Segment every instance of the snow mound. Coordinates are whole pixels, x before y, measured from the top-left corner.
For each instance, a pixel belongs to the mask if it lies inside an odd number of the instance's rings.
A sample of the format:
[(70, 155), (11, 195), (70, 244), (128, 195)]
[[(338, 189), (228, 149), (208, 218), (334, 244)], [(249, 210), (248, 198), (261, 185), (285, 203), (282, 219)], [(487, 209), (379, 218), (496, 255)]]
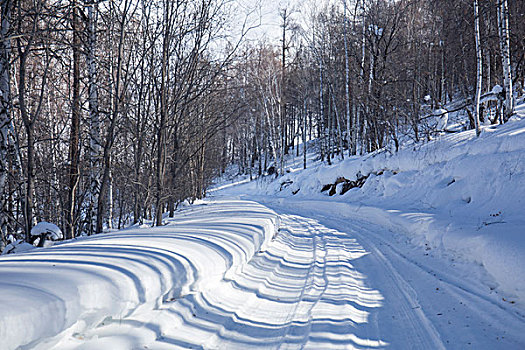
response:
[(13, 242), (8, 244), (3, 251), (1, 255), (20, 253), (27, 252), (36, 248), (32, 245), (22, 240), (17, 240)]
[(40, 222), (34, 226), (31, 230), (31, 235), (34, 236), (38, 236), (45, 235), (47, 240), (48, 239), (53, 240), (58, 240), (63, 238), (63, 236), (62, 232), (58, 226), (52, 223), (46, 222), (42, 221), (44, 222)]
[(448, 111), (444, 109), (439, 109), (435, 111), (434, 110), (434, 114), (438, 119), (436, 127), (437, 132), (438, 131), (442, 131), (446, 130), (447, 125), (448, 121)]

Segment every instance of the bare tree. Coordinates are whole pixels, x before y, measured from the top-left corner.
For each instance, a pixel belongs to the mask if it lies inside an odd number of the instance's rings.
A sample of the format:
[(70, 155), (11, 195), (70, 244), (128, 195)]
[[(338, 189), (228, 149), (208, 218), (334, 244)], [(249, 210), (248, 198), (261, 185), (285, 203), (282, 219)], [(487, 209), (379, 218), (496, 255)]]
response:
[(79, 15), (79, 4), (76, 0), (72, 0), (70, 8), (71, 14), (73, 64), (72, 100), (69, 148), (69, 167), (68, 175), (69, 179), (68, 196), (66, 208), (66, 238), (70, 239), (76, 237), (76, 230), (77, 218), (75, 212), (77, 193), (80, 177), (80, 167), (79, 169), (80, 154), (79, 150), (80, 136), (81, 103), (80, 98), (81, 88), (80, 83), (80, 70), (81, 40), (80, 36), (81, 26)]
[(475, 123), (476, 135), (479, 136), (481, 132), (480, 119), (480, 101), (482, 90), (482, 84), (483, 74), (482, 67), (483, 67), (481, 46), (480, 31), (480, 21), (478, 0), (474, 0), (474, 8), (475, 40), (476, 46), (477, 68), (476, 90), (475, 103)]
[(11, 8), (12, 4), (10, 0), (2, 0), (0, 3), (0, 89), (0, 249), (5, 240), (8, 228), (7, 194), (6, 187), (9, 168), (8, 160), (9, 146), (9, 141), (8, 137), (12, 121), (11, 118), (11, 105), (10, 58), (11, 42), (9, 36), (10, 32)]
[(97, 69), (96, 53), (97, 47), (97, 28), (98, 6), (97, 0), (90, 0), (87, 5), (87, 34), (86, 57), (88, 72), (88, 91), (90, 132), (89, 133), (90, 141), (89, 145), (90, 157), (89, 181), (90, 185), (88, 196), (89, 205), (88, 210), (88, 234), (92, 234), (96, 226), (97, 204), (100, 191), (100, 174), (102, 146), (100, 137), (101, 127), (99, 111), (98, 94)]
[(503, 72), (505, 95), (505, 122), (513, 114), (514, 104), (513, 92), (512, 71), (510, 51), (510, 40), (509, 17), (509, 9), (507, 0), (498, 0), (497, 16), (498, 20), (499, 35), (500, 47), (501, 61)]

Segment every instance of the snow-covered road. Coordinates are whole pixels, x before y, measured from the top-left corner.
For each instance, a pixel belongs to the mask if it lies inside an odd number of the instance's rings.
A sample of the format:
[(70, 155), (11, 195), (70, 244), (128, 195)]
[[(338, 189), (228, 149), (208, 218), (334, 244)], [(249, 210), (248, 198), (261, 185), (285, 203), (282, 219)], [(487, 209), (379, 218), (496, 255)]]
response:
[[(315, 220), (328, 231), (341, 230), (342, 236), (356, 241), (368, 254), (353, 262), (354, 268), (364, 276), (369, 287), (376, 289), (383, 296), (382, 306), (370, 311), (369, 321), (365, 326), (368, 334), (375, 334), (375, 338), (388, 343), (386, 348), (399, 349), (468, 349), (523, 349), (525, 345), (525, 318), (522, 311), (497, 294), (490, 286), (491, 278), (481, 266), (442, 255), (429, 247), (424, 251), (410, 244), (406, 235), (397, 233), (370, 220), (370, 215), (360, 213), (356, 208), (345, 203), (329, 201), (278, 199), (262, 196), (260, 200), (278, 212), (299, 214), (306, 220)], [(358, 332), (358, 327), (350, 332)]]
[[(18, 297), (16, 306), (0, 300), (0, 349), (26, 348), (47, 349), (249, 349), (254, 348), (277, 349), (353, 349), (408, 349), (519, 349), (525, 347), (525, 318), (486, 287), (483, 269), (467, 263), (455, 262), (412, 247), (399, 236), (354, 214), (342, 215), (338, 204), (311, 201), (291, 202), (266, 198), (266, 203), (280, 215), (256, 203), (244, 201), (216, 201), (187, 209), (165, 227), (135, 229), (99, 236), (35, 253), (1, 258), (0, 263), (0, 289)], [(19, 333), (17, 323), (27, 327)], [(39, 304), (48, 308), (34, 309)], [(24, 292), (30, 285), (33, 291)]]

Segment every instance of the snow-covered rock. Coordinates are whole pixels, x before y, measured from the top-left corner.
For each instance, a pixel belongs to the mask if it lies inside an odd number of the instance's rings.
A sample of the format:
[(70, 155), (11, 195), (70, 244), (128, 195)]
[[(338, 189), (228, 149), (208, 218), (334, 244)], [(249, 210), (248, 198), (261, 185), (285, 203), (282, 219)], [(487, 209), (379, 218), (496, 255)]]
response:
[(63, 236), (62, 232), (58, 226), (52, 223), (46, 222), (42, 221), (44, 222), (40, 222), (34, 226), (31, 230), (31, 235), (34, 236), (40, 236), (45, 235), (46, 240), (47, 239), (54, 240), (58, 240), (63, 238)]
[(444, 109), (439, 109), (435, 111), (434, 110), (434, 115), (438, 118), (436, 127), (436, 131), (442, 131), (446, 130), (447, 125), (448, 121), (448, 111)]
[(32, 245), (22, 240), (17, 240), (13, 242), (8, 244), (2, 252), (2, 255), (20, 253), (27, 252), (32, 250), (36, 248)]

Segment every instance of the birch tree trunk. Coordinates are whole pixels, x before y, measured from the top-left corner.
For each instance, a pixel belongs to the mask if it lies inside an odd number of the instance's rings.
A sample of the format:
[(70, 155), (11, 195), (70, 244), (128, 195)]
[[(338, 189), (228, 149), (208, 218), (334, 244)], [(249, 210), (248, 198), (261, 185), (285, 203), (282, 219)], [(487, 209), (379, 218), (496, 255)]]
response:
[(282, 35), (282, 70), (280, 96), (280, 130), (281, 138), (280, 171), (280, 175), (284, 175), (284, 158), (286, 151), (287, 146), (285, 133), (286, 133), (286, 77), (286, 32), (288, 24), (288, 18), (287, 9), (283, 9), (281, 15), (283, 21), (282, 26), (283, 30)]
[(344, 24), (344, 35), (345, 63), (345, 108), (346, 122), (348, 150), (348, 155), (351, 156), (353, 152), (353, 146), (355, 142), (353, 133), (351, 133), (350, 110), (350, 104), (349, 69), (349, 63), (348, 40), (348, 28), (347, 9), (347, 5), (346, 0), (343, 0), (344, 6), (344, 18), (343, 16)]
[[(276, 150), (277, 146), (276, 144), (274, 127), (273, 122), (273, 117), (270, 111), (271, 106), (269, 106), (268, 98), (264, 97), (264, 103), (266, 122), (268, 126), (268, 139), (270, 147), (271, 156), (276, 163), (277, 159), (277, 154)], [(265, 166), (265, 170), (267, 170), (266, 165)]]
[(335, 94), (333, 87), (330, 84), (330, 93), (333, 107), (334, 111), (334, 115), (336, 119), (336, 124), (338, 132), (338, 140), (340, 151), (340, 156), (341, 160), (344, 160), (343, 141), (342, 131), (340, 119), (338, 110), (334, 94)]
[[(324, 104), (323, 97), (324, 99), (323, 82), (323, 67), (322, 60), (323, 59), (319, 58), (319, 81), (320, 87), (319, 91), (320, 111), (320, 119), (321, 125), (324, 125)], [(326, 142), (328, 142), (325, 128), (323, 126), (322, 135), (322, 144), (325, 144), (324, 150), (327, 151)], [(329, 155), (328, 156), (328, 162), (330, 162)], [(322, 160), (324, 160), (324, 157), (322, 157)]]
[(504, 116), (504, 121), (507, 121), (513, 113), (514, 106), (511, 62), (510, 55), (510, 40), (509, 17), (508, 0), (499, 0), (498, 5), (497, 13), (499, 36), (504, 82), (505, 93)]
[(90, 120), (90, 171), (89, 175), (90, 181), (90, 188), (88, 194), (89, 205), (88, 222), (88, 234), (92, 234), (96, 226), (97, 204), (100, 188), (101, 149), (100, 130), (101, 128), (100, 123), (98, 101), (97, 71), (96, 58), (96, 33), (97, 17), (98, 13), (96, 0), (91, 0), (88, 6), (88, 21), (87, 30), (88, 28), (87, 62), (89, 86), (89, 94), (88, 96)]
[[(366, 49), (366, 32), (365, 9), (365, 1), (363, 0), (361, 12), (362, 21), (361, 34), (361, 67), (360, 72), (361, 84), (365, 85), (365, 71)], [(366, 117), (362, 103), (357, 110), (356, 121), (356, 155), (357, 153), (357, 141), (358, 139), (357, 134), (360, 132), (359, 127), (362, 119), (363, 127), (361, 133), (361, 137), (362, 141), (360, 153), (362, 156), (366, 151), (366, 146), (365, 142), (367, 130), (367, 124)]]
[(478, 0), (474, 0), (474, 11), (475, 33), (476, 54), (477, 66), (476, 93), (475, 98), (475, 123), (476, 135), (479, 136), (481, 132), (480, 119), (480, 100), (482, 89), (482, 80), (483, 76), (482, 71), (482, 53), (480, 39), (480, 30), (479, 9)]

